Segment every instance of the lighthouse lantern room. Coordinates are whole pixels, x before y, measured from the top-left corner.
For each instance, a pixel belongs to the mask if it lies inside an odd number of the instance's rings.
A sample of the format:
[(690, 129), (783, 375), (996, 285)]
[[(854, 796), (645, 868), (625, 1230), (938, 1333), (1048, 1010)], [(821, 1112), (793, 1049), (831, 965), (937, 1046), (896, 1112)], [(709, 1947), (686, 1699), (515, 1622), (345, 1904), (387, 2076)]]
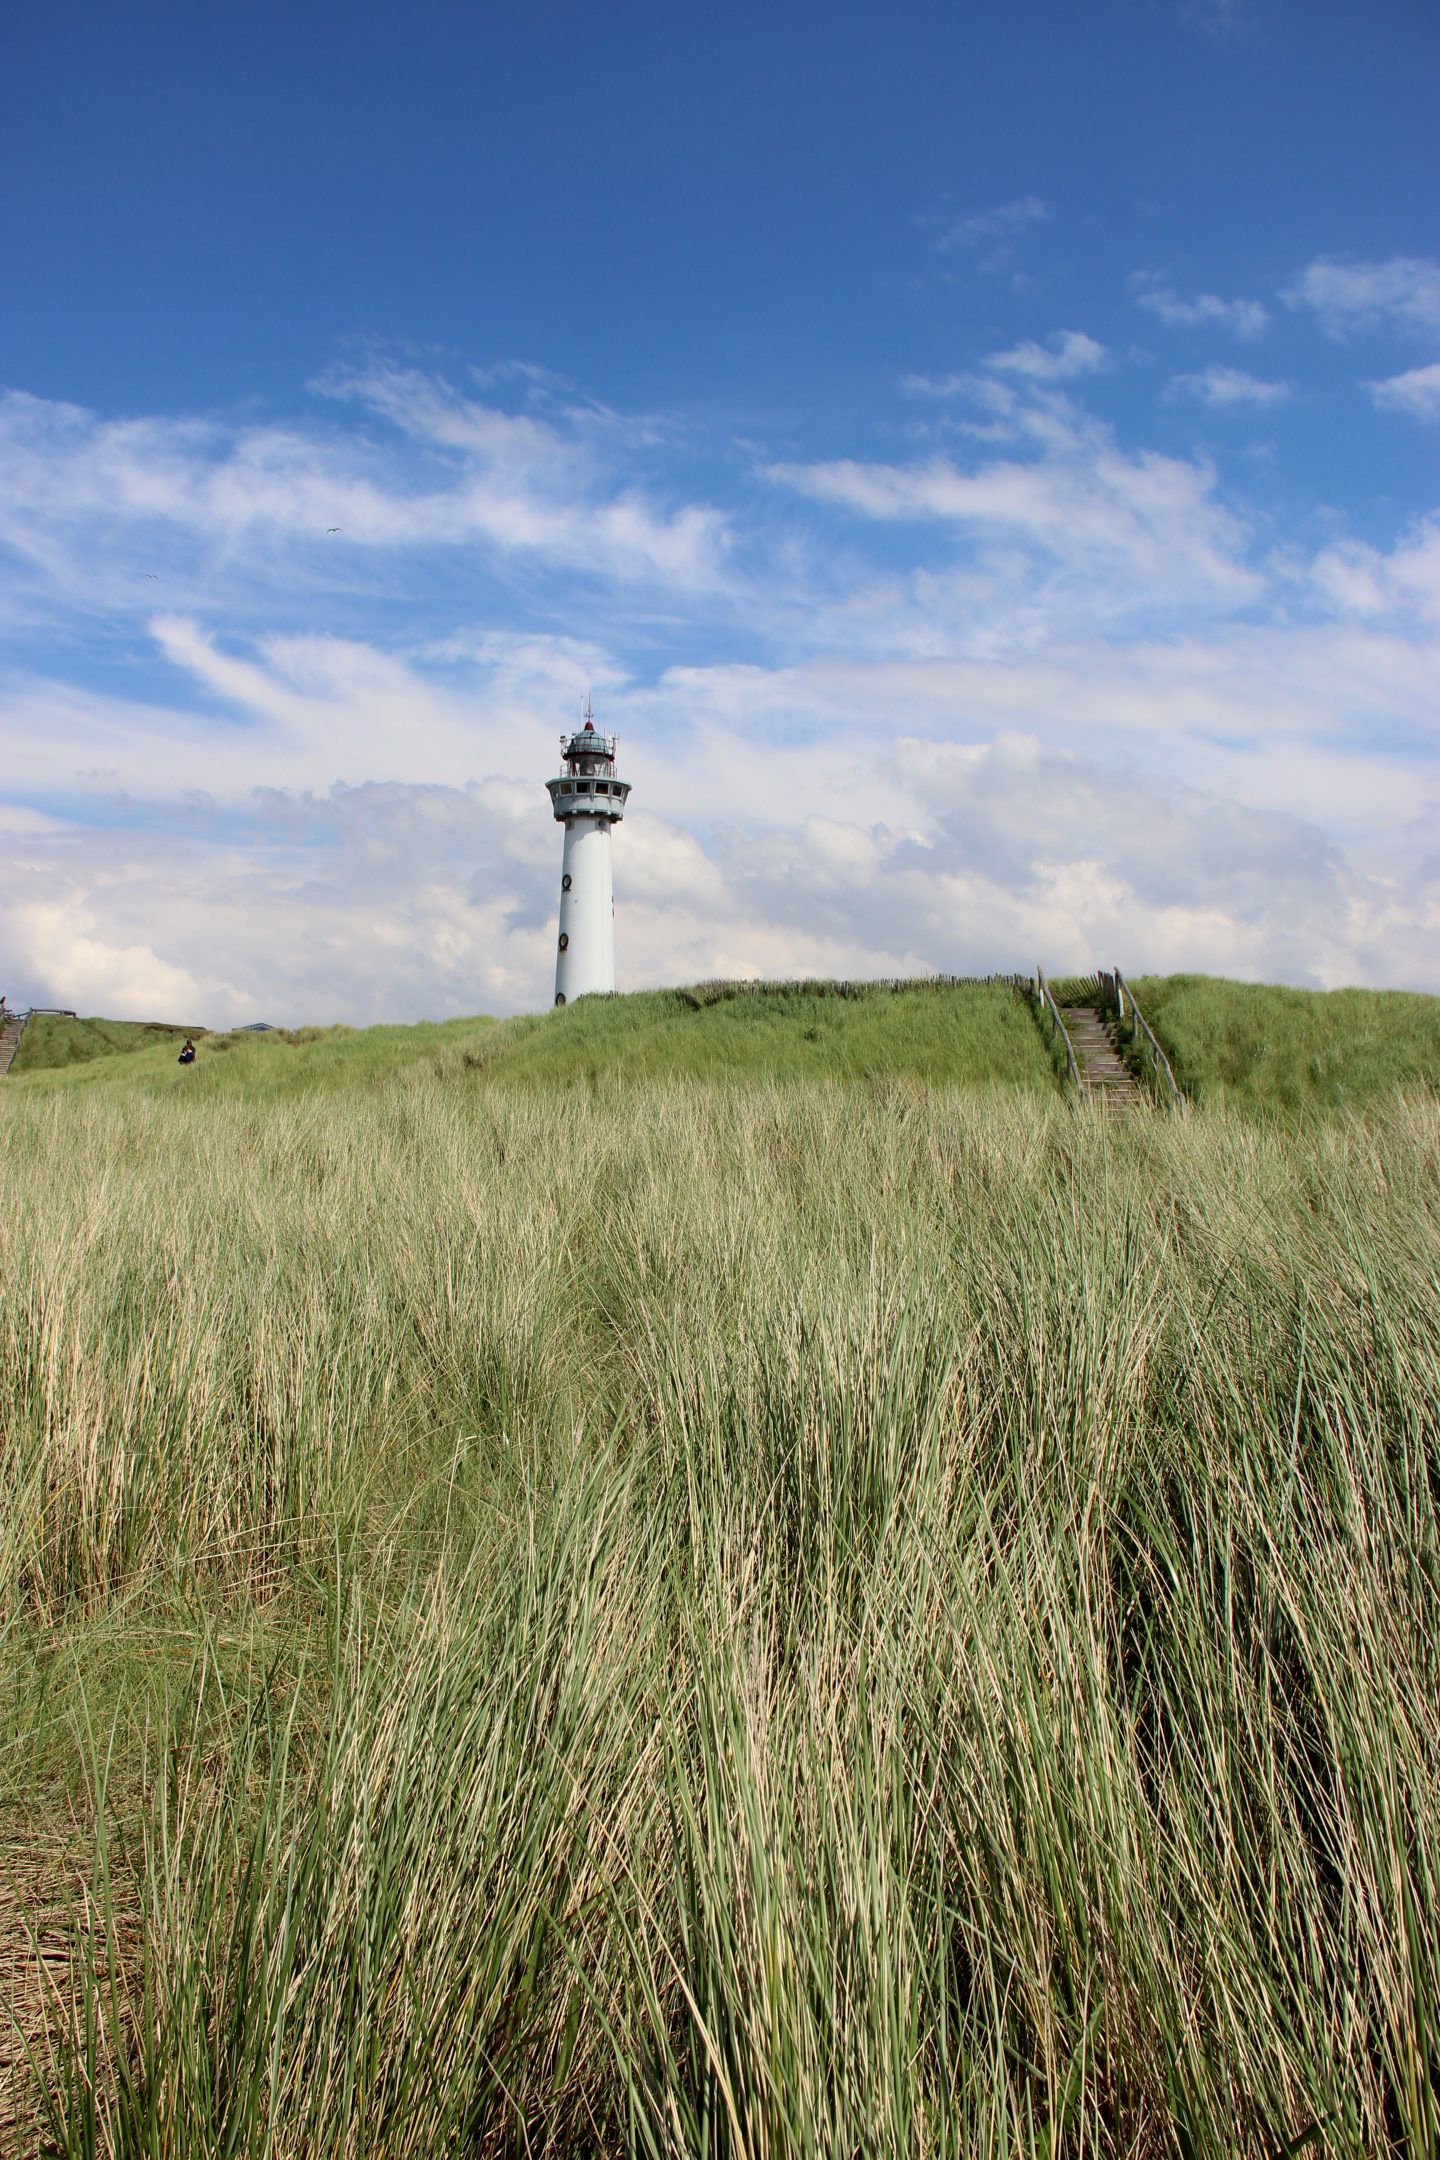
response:
[(555, 1000), (557, 1007), (586, 994), (614, 992), (613, 890), (611, 860), (611, 828), (622, 818), (631, 785), (615, 777), (616, 738), (597, 732), (588, 700), (581, 729), (561, 737), (563, 774), (546, 782), (555, 817), (564, 827)]

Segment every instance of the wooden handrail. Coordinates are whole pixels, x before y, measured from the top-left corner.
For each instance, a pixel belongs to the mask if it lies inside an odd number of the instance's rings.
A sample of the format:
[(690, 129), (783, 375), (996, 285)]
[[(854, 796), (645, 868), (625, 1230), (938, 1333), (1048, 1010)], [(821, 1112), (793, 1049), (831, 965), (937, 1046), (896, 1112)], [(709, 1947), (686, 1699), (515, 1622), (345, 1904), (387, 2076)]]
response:
[(1069, 1078), (1083, 1099), (1085, 1093), (1078, 1064), (1068, 1031), (1041, 968), (1037, 963), (1035, 982), (1036, 995), (1043, 1011), (1048, 1008), (1051, 1021), (1052, 1039), (1058, 1034), (1064, 1046)]
[[(0, 1077), (8, 1077), (19, 1049), (30, 1018), (29, 1009), (18, 1012), (12, 1010), (7, 1006), (0, 1016), (0, 1053)], [(15, 1032), (8, 1042), (3, 1039), (9, 1035), (12, 1024)]]
[(1129, 1024), (1132, 1043), (1141, 1038), (1149, 1054), (1152, 1068), (1158, 1079), (1163, 1079), (1173, 1105), (1182, 1109), (1185, 1105), (1185, 1098), (1177, 1083), (1168, 1058), (1141, 1010), (1121, 971), (1116, 967), (1111, 974), (1100, 972), (1099, 981), (1119, 1019)]

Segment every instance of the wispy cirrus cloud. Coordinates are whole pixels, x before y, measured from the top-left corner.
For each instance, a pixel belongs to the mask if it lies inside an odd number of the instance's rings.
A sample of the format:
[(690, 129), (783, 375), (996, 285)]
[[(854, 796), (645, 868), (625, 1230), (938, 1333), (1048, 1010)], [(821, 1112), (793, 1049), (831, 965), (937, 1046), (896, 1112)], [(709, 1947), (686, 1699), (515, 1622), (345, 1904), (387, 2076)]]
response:
[(1250, 33), (1253, 25), (1252, 10), (1247, 0), (1182, 0), (1178, 15), (1181, 22), (1214, 40), (1229, 43), (1242, 39)]
[(1358, 261), (1332, 257), (1319, 257), (1298, 274), (1283, 295), (1289, 306), (1314, 310), (1327, 334), (1336, 337), (1384, 326), (1415, 332), (1440, 331), (1440, 261), (1410, 256), (1395, 256), (1382, 261)]
[(1047, 205), (1033, 193), (989, 209), (973, 212), (948, 225), (937, 238), (936, 245), (942, 250), (988, 248), (1012, 242), (1029, 227), (1048, 218)]
[(910, 373), (901, 378), (901, 388), (909, 394), (939, 400), (976, 397), (984, 386), (984, 379), (973, 371), (938, 376)]
[[(1063, 331), (1052, 334), (1048, 341), (1023, 340), (1012, 347), (987, 355), (976, 369), (936, 377), (915, 373), (902, 377), (901, 387), (910, 395), (938, 401), (964, 400), (983, 408), (994, 417), (1002, 418), (1015, 410), (1020, 393), (1028, 387), (1038, 388), (1097, 372), (1109, 364), (1110, 356), (1103, 345), (1083, 332)], [(1014, 386), (1005, 377), (1019, 378)]]
[(1153, 606), (1162, 594), (1170, 606), (1242, 604), (1258, 595), (1263, 583), (1247, 562), (1243, 525), (1218, 499), (1214, 470), (1202, 462), (1121, 450), (1111, 430), (1081, 414), (1055, 393), (1042, 393), (1025, 403), (1011, 400), (1009, 427), (1033, 445), (1032, 457), (980, 460), (967, 466), (941, 456), (906, 465), (849, 459), (772, 466), (769, 477), (811, 498), (871, 520), (947, 524), (982, 550), (1003, 550), (1015, 576), (1014, 549), (1026, 549), (1024, 582), (1048, 584), (1056, 604), (1100, 607), (1107, 616)]
[(32, 572), (32, 589), (87, 609), (154, 604), (154, 578), (167, 592), (199, 590), (222, 563), (230, 583), (247, 576), (323, 589), (361, 571), (366, 557), (472, 549), (496, 563), (526, 561), (603, 581), (695, 592), (724, 582), (730, 534), (727, 516), (707, 504), (660, 502), (622, 461), (610, 462), (563, 420), (511, 413), (459, 394), (445, 380), (410, 370), (373, 368), (326, 379), (325, 395), (354, 403), (389, 427), (385, 434), (154, 417), (116, 420), (16, 392), (0, 396), (0, 458), (8, 479), (0, 501), (0, 539)]
[(1440, 419), (1440, 361), (1409, 370), (1390, 378), (1368, 382), (1365, 386), (1376, 406), (1384, 410), (1399, 412), (1424, 420)]
[(1050, 382), (1064, 380), (1095, 372), (1106, 365), (1108, 357), (1104, 346), (1083, 332), (1063, 331), (1054, 334), (1046, 345), (1027, 339), (1010, 348), (987, 356), (983, 366), (991, 370), (1020, 376), (1035, 382)]
[(1265, 380), (1233, 367), (1216, 364), (1200, 372), (1180, 374), (1170, 379), (1169, 391), (1194, 397), (1209, 406), (1224, 409), (1240, 407), (1272, 407), (1287, 401), (1292, 391), (1287, 382)]
[(1136, 271), (1128, 282), (1133, 301), (1172, 327), (1213, 327), (1227, 329), (1245, 340), (1261, 335), (1268, 323), (1267, 311), (1261, 302), (1245, 299), (1229, 299), (1207, 292), (1187, 297), (1178, 294), (1169, 282), (1153, 271)]

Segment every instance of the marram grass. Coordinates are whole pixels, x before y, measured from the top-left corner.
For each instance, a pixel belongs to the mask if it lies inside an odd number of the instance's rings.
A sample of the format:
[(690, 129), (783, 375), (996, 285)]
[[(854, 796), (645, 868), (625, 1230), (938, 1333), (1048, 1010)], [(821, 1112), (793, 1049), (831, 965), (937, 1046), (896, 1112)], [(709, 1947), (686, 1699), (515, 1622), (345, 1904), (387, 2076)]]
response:
[(188, 2160), (570, 2153), (665, 2155), (1416, 2155), (1440, 2150), (1440, 1113), (1424, 1099), (1285, 1139), (1217, 1114), (1104, 1123), (1044, 1097), (963, 1094), (902, 1077), (852, 1084), (595, 1083), (579, 1094), (481, 1085), (459, 1059), (287, 1100), (171, 1088), (23, 1087), (5, 1095), (0, 1461), (0, 1957), (16, 2015), (0, 2148)]
[(1269, 1119), (1302, 1118), (1377, 1107), (1404, 1091), (1440, 1094), (1440, 996), (1395, 990), (1344, 989), (1322, 992), (1183, 974), (1137, 980), (1131, 987), (1169, 1055), (1178, 1079), (1192, 1101), (1203, 1106), (1223, 1103), (1231, 1110)]

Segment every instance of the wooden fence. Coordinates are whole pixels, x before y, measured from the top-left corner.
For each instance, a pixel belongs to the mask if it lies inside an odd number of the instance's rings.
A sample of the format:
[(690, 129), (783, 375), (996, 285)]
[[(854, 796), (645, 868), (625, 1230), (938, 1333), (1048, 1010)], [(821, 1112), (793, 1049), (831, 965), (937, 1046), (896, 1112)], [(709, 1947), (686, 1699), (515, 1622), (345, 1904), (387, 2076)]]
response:
[(929, 976), (853, 979), (718, 979), (672, 989), (670, 994), (693, 1008), (744, 996), (773, 997), (805, 995), (854, 1000), (880, 995), (968, 988), (1005, 988), (1023, 997), (1032, 990), (1028, 977), (1016, 974), (975, 975), (938, 974)]

